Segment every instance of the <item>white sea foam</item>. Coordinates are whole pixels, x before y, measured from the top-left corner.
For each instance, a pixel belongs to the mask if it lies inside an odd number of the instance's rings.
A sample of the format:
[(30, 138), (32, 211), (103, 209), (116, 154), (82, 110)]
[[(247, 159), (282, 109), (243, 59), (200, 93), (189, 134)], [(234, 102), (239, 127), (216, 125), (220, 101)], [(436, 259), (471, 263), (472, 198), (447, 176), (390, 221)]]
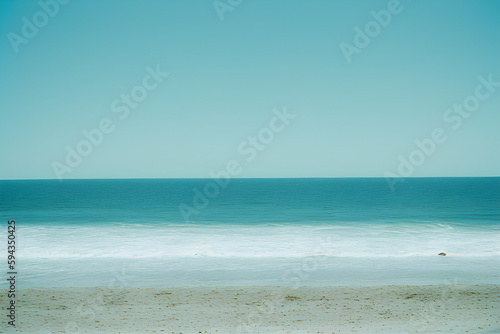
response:
[(402, 257), (419, 256), (434, 256), (443, 251), (449, 256), (474, 258), (481, 257), (500, 256), (500, 231), (495, 229), (455, 225), (445, 223), (435, 224), (385, 224), (369, 225), (365, 224), (307, 225), (273, 225), (269, 224), (247, 225), (228, 224), (220, 225), (196, 225), (174, 226), (166, 224), (152, 225), (141, 225), (111, 224), (102, 227), (94, 226), (82, 227), (78, 226), (43, 226), (21, 227), (18, 231), (19, 244), (18, 251), (22, 258), (33, 259), (120, 258), (124, 259), (143, 258), (163, 258), (167, 259), (184, 258), (298, 258), (314, 256), (366, 258)]

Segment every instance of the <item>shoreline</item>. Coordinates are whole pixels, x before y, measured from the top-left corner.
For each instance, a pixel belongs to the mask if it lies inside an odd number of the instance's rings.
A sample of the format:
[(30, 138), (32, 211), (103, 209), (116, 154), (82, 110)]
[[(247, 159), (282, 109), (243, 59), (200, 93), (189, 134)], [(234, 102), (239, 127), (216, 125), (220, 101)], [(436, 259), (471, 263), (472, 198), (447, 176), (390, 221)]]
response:
[[(394, 285), (355, 287), (338, 286), (322, 287), (303, 286), (296, 288), (275, 286), (142, 288), (120, 287), (22, 289), (17, 292), (17, 331), (29, 333), (70, 333), (74, 332), (91, 333), (139, 333), (144, 332), (187, 333), (395, 333), (443, 332), (464, 333), (500, 333), (500, 284), (467, 285), (453, 284), (439, 285)], [(0, 301), (2, 305), (6, 305), (7, 297), (2, 295)], [(2, 318), (2, 326), (7, 326), (6, 321)]]

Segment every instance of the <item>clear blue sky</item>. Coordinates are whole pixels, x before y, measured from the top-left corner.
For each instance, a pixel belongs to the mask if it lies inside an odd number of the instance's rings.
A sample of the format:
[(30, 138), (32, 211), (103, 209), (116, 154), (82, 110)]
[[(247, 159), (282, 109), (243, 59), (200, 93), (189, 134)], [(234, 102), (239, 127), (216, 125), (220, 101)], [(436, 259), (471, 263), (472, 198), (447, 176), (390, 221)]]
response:
[[(400, 155), (407, 158), (417, 147), (413, 141), (430, 137), (434, 128), (442, 128), (447, 137), (410, 176), (475, 176), (500, 175), (500, 86), (493, 92), (455, 129), (458, 121), (444, 121), (443, 116), (448, 108), (474, 94), (481, 75), (500, 82), (500, 1), (474, 1), (400, 0), (399, 10), (371, 41), (347, 62), (340, 46), (342, 42), (354, 45), (355, 27), (361, 28), (374, 19), (370, 12), (388, 9), (388, 0), (352, 1), (244, 0), (219, 16), (211, 0), (133, 1), (74, 0), (60, 6), (53, 16), (37, 13), (43, 10), (37, 1), (4, 0), (0, 4), (0, 113), (0, 179), (55, 178), (53, 161), (65, 164), (67, 146), (74, 148), (85, 138), (81, 130), (96, 128), (102, 119), (109, 118), (115, 128), (63, 178), (154, 177), (208, 177), (208, 172), (222, 170), (231, 159), (240, 162), (242, 170), (237, 177), (381, 177), (388, 171), (397, 172)], [(285, 108), (296, 116), (250, 163), (238, 150), (239, 145), (268, 126), (274, 115), (272, 110)], [(149, 66), (170, 73), (124, 120), (110, 105), (142, 82)], [(28, 29), (35, 19), (40, 25), (37, 35), (13, 44), (14, 35), (24, 39), (23, 33), (34, 33)]]

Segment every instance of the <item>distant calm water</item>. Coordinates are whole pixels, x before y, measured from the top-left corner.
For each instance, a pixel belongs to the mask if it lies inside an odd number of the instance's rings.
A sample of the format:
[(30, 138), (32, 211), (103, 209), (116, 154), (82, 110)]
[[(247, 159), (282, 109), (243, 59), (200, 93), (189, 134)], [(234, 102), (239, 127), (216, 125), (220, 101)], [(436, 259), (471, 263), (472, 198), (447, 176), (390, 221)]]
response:
[[(78, 286), (167, 286), (190, 285), (284, 285), (411, 284), (453, 282), (500, 283), (500, 178), (411, 178), (397, 185), (393, 193), (383, 178), (346, 178), (342, 179), (232, 179), (225, 188), (209, 188), (212, 198), (199, 197), (211, 179), (70, 180), (60, 181), (44, 180), (0, 181), (0, 208), (4, 224), (0, 258), (5, 264), (7, 220), (14, 219), (18, 223), (19, 287)], [(192, 212), (187, 222), (180, 211)], [(436, 255), (441, 252), (448, 253), (446, 257)]]

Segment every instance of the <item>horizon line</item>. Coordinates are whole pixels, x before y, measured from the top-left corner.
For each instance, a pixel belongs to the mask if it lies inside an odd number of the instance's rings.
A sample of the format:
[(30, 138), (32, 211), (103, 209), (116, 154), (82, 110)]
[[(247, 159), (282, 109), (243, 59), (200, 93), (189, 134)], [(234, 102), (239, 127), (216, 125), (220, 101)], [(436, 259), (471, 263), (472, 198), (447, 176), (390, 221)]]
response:
[[(201, 180), (206, 179), (215, 179), (210, 177), (117, 177), (115, 178), (67, 178), (63, 179), (53, 178), (24, 178), (0, 179), (0, 181), (27, 181), (50, 180), (56, 181), (73, 180), (176, 180), (199, 179)], [(383, 176), (319, 176), (316, 177), (307, 176), (303, 177), (231, 177), (228, 179), (351, 179), (372, 178), (387, 179)], [(498, 178), (500, 175), (491, 175), (489, 176), (420, 176), (400, 177), (403, 179), (435, 178)]]

